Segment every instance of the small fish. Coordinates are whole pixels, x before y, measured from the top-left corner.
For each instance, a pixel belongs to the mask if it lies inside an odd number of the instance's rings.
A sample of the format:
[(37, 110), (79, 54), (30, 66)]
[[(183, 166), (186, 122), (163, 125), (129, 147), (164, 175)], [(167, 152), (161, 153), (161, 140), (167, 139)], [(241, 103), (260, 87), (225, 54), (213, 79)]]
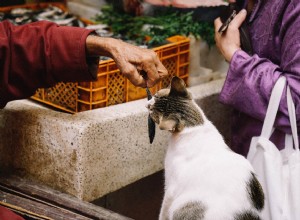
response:
[(146, 87), (147, 97), (148, 100), (151, 100), (152, 99), (152, 95), (148, 87)]
[[(154, 120), (150, 117), (150, 113), (148, 116), (148, 132), (150, 143), (151, 144), (152, 144), (155, 136), (155, 124)], [(152, 97), (151, 93), (148, 87), (146, 87), (147, 97), (147, 98), (149, 101)]]
[[(148, 118), (148, 132), (150, 143), (151, 144), (152, 144), (155, 136), (155, 123), (153, 119), (151, 117), (149, 113)], [(146, 87), (147, 97), (148, 100), (152, 99), (152, 95), (148, 87)], [(143, 77), (146, 81), (147, 79), (147, 74), (146, 72), (142, 70), (140, 73)]]

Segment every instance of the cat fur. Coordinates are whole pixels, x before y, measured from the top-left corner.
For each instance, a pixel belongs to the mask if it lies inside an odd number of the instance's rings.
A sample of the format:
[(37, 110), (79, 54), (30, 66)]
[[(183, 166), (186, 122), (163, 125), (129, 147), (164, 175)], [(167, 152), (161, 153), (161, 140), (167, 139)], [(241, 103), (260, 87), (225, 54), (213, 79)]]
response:
[(159, 217), (159, 220), (249, 220), (260, 220), (259, 214), (264, 205), (264, 197), (262, 189), (258, 181), (255, 176), (254, 171), (250, 163), (242, 156), (233, 152), (226, 144), (222, 136), (211, 122), (206, 117), (204, 113), (192, 98), (191, 94), (187, 90), (183, 80), (175, 76), (171, 82), (171, 89), (162, 89), (149, 101), (147, 106), (154, 121), (158, 124), (160, 129), (170, 131), (172, 134), (168, 146), (164, 162), (165, 174), (165, 192)]

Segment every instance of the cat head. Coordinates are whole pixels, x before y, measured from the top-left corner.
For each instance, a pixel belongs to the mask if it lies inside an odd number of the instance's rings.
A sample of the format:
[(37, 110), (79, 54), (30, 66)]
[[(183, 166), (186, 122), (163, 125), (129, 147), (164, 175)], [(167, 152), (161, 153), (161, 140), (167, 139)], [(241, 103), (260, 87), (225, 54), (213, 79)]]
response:
[(173, 77), (170, 84), (169, 88), (159, 90), (148, 102), (147, 107), (149, 109), (151, 118), (158, 124), (161, 130), (167, 130), (173, 132), (178, 132), (182, 131), (186, 127), (191, 127), (203, 124), (203, 117), (199, 107), (197, 105), (193, 100), (191, 94), (186, 88), (184, 81), (178, 77)]

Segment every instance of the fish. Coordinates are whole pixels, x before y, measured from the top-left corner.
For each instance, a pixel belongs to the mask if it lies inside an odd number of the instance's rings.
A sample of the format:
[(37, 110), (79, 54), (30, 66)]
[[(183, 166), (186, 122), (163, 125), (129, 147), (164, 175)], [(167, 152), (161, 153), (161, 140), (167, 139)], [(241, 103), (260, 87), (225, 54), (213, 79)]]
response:
[[(154, 140), (156, 127), (154, 120), (151, 117), (149, 112), (148, 119), (148, 132), (149, 140), (150, 144), (152, 144)], [(152, 95), (148, 87), (149, 86), (146, 86), (146, 90), (147, 96), (148, 101), (152, 99)], [(147, 74), (143, 69), (140, 73), (145, 80), (147, 80), (148, 79)]]
[[(150, 144), (152, 144), (155, 136), (155, 132), (156, 126), (154, 121), (151, 117), (149, 113), (148, 118), (148, 133)], [(150, 91), (148, 87), (146, 87), (147, 97), (148, 100), (152, 99), (152, 96)]]
[(58, 7), (52, 6), (51, 5), (47, 7), (39, 10), (35, 10), (24, 8), (16, 8), (7, 13), (0, 13), (0, 21), (6, 20), (6, 19), (16, 25), (20, 25), (44, 20), (52, 21), (61, 26), (67, 26), (86, 27), (87, 25), (83, 23), (80, 19), (66, 11), (64, 11)]

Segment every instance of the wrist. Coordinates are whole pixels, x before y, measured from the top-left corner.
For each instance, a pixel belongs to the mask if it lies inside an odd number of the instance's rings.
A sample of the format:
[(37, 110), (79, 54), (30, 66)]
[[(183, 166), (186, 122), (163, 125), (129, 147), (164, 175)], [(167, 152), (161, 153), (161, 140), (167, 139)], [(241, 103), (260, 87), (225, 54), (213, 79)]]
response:
[(226, 53), (225, 55), (224, 53), (225, 60), (226, 58), (226, 61), (230, 62), (236, 51), (237, 51), (241, 48), (231, 48), (227, 50)]
[(115, 41), (115, 39), (111, 38), (105, 38), (94, 35), (89, 35), (86, 40), (86, 48), (87, 56), (103, 56), (112, 57), (113, 51), (114, 50), (113, 48), (116, 43), (112, 41)]

